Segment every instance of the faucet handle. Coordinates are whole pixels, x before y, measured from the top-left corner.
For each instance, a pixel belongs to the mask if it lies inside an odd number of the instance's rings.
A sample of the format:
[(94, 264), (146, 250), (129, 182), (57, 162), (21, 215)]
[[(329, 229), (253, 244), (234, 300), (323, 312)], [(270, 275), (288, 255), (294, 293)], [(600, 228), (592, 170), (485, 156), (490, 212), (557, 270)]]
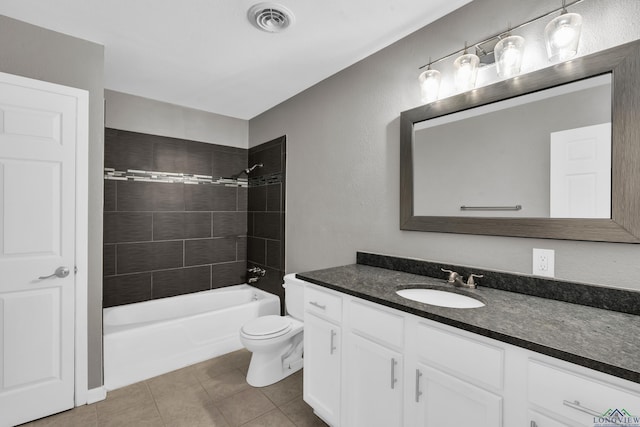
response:
[(246, 270), (251, 273), (257, 274), (263, 277), (266, 273), (266, 270), (262, 268), (255, 266)]
[(460, 276), (457, 272), (450, 270), (446, 270), (448, 269), (441, 268), (441, 272), (442, 271), (449, 274), (448, 281), (452, 283), (453, 282), (459, 277), (461, 278), (463, 276)]
[(475, 287), (476, 284), (474, 280), (474, 276), (476, 278), (483, 278), (484, 276), (482, 275), (470, 274), (468, 278), (467, 283), (468, 285), (472, 285)]

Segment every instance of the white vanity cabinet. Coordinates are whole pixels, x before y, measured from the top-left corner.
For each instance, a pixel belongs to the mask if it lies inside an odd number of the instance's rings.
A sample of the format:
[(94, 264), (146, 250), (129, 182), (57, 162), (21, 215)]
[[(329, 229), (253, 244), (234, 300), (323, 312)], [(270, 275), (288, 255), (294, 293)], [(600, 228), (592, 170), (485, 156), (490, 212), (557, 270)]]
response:
[(402, 370), (403, 366), (401, 354), (377, 343), (352, 333), (347, 339), (347, 345), (348, 357), (345, 372), (347, 376), (346, 393), (346, 425), (361, 426), (381, 426), (398, 427), (402, 426)]
[(403, 423), (403, 388), (404, 368), (403, 364), (404, 316), (393, 313), (381, 306), (350, 298), (347, 298), (345, 309), (346, 316), (345, 329), (345, 346), (346, 362), (345, 366), (346, 388), (344, 411), (345, 426), (392, 427), (401, 427)]
[(593, 427), (607, 411), (619, 411), (639, 417), (632, 425), (640, 425), (640, 384), (628, 381), (440, 323), (357, 298), (308, 284), (305, 290), (304, 400), (332, 427), (457, 427), (462, 426), (501, 427), (521, 426), (532, 427)]
[(411, 358), (407, 365), (407, 381), (414, 385), (413, 390), (408, 389), (407, 426), (444, 427), (474, 426), (485, 427), (499, 427), (503, 425), (502, 398), (504, 367), (504, 351), (500, 348), (452, 332), (427, 322), (412, 315), (408, 320), (407, 330), (408, 352)]
[(455, 377), (447, 374), (428, 365), (418, 363), (416, 370), (416, 381), (420, 381), (421, 393), (418, 399), (416, 410), (411, 411), (413, 421), (408, 422), (406, 426), (445, 427), (474, 426), (481, 427), (502, 427), (502, 398)]
[(528, 413), (529, 423), (526, 427), (572, 427), (572, 425), (566, 424), (542, 414), (539, 412), (533, 410), (529, 410)]
[(341, 319), (342, 315), (342, 299), (340, 295), (326, 291), (307, 285), (305, 292), (304, 343), (303, 399), (313, 408), (316, 413), (330, 425), (335, 426), (340, 425), (342, 345)]
[(604, 420), (617, 412), (622, 416), (630, 416), (626, 423), (621, 421), (620, 425), (640, 425), (640, 387), (620, 379), (571, 365), (554, 361), (542, 361), (540, 357), (533, 356), (528, 359), (527, 376), (527, 392), (531, 427), (582, 426), (591, 427), (595, 424), (612, 424)]

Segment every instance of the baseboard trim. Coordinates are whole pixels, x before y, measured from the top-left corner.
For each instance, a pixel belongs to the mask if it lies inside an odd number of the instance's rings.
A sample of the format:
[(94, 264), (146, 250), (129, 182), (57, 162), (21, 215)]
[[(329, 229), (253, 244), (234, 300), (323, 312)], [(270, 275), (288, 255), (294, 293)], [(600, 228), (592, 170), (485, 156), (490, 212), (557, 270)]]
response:
[(106, 399), (107, 391), (102, 385), (101, 387), (95, 388), (88, 390), (87, 395), (87, 404), (91, 404), (96, 402), (101, 401)]

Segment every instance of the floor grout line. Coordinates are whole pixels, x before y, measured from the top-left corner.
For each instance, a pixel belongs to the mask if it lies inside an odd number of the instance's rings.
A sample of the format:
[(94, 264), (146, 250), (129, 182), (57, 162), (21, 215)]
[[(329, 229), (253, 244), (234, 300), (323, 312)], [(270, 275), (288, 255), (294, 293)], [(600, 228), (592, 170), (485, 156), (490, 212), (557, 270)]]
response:
[(163, 425), (166, 426), (166, 423), (162, 414), (159, 409), (158, 404), (154, 395), (148, 383), (148, 380), (144, 380), (145, 387), (146, 387), (152, 399), (157, 413)]
[[(295, 386), (297, 392), (302, 375), (294, 381), (270, 389), (273, 400), (264, 391), (267, 387), (251, 387), (246, 383), (246, 371), (250, 355), (245, 349), (204, 361), (200, 372), (194, 368), (199, 364), (191, 365), (156, 377), (141, 381), (138, 387), (122, 393), (116, 393), (117, 406), (124, 405), (130, 409), (134, 407), (134, 403), (142, 398), (141, 391), (145, 390), (153, 401), (153, 412), (150, 401), (144, 418), (137, 419), (135, 413), (124, 422), (138, 422), (150, 421), (158, 417), (160, 421), (159, 425), (167, 427), (176, 421), (173, 403), (177, 406), (192, 406), (196, 410), (215, 410), (215, 417), (230, 427), (239, 427), (250, 425), (260, 418), (278, 410), (279, 414), (269, 416), (288, 421), (294, 426), (299, 427), (307, 425), (322, 425), (311, 412), (302, 399), (302, 393), (298, 393), (293, 397), (287, 398)], [(76, 425), (81, 421), (85, 427), (100, 427), (98, 402), (86, 407), (76, 408), (64, 413), (28, 423), (23, 427), (39, 427), (62, 421), (68, 425)], [(270, 407), (258, 415), (237, 425), (228, 416), (236, 416), (233, 411), (229, 413), (228, 408), (243, 407), (244, 402), (237, 397), (241, 393), (253, 390), (268, 401)], [(218, 382), (222, 388), (240, 386), (241, 389), (215, 401), (204, 385), (207, 381), (227, 374), (233, 374), (229, 379), (222, 379)], [(194, 397), (186, 397), (175, 386), (180, 378), (179, 384), (185, 386), (194, 392)], [(158, 379), (182, 370), (185, 377), (167, 378), (153, 383), (154, 379)], [(221, 409), (220, 402), (227, 399), (227, 416)], [(113, 401), (111, 391), (104, 402)], [(284, 402), (277, 404), (278, 396), (286, 398)], [(212, 377), (209, 376), (210, 369), (216, 374)], [(107, 410), (103, 415), (111, 412), (114, 406)], [(241, 383), (237, 375), (241, 376), (245, 382)], [(165, 399), (177, 399), (174, 403)], [(93, 418), (87, 423), (87, 417)], [(299, 423), (293, 421), (298, 417)], [(108, 419), (103, 417), (103, 423)], [(282, 408), (288, 407), (287, 412)], [(294, 403), (299, 400), (303, 403)]]

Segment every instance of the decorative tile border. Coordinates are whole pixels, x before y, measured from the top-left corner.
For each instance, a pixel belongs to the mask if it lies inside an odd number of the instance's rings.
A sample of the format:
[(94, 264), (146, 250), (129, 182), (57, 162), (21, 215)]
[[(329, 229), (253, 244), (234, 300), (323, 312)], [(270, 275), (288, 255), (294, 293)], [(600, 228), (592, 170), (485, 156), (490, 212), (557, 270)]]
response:
[(232, 187), (243, 187), (245, 188), (249, 186), (249, 181), (245, 178), (237, 178), (237, 179), (221, 177), (215, 177), (204, 175), (177, 173), (139, 170), (129, 169), (125, 171), (117, 171), (112, 168), (104, 168), (104, 180), (152, 182), (163, 183), (205, 184), (222, 185)]
[(280, 183), (284, 180), (282, 178), (282, 173), (275, 173), (271, 174), (263, 175), (257, 177), (253, 177), (249, 178), (248, 183), (249, 181), (249, 187), (255, 187), (274, 184)]

